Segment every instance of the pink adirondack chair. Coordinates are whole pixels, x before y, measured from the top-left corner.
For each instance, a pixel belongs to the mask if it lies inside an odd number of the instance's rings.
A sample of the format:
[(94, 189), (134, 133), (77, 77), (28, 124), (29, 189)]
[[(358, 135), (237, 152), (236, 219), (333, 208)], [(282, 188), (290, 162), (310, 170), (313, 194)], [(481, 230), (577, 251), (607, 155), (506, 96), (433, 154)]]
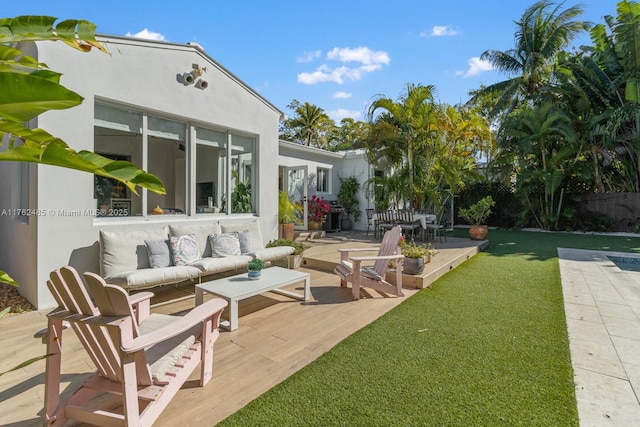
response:
[[(130, 298), (121, 287), (106, 284), (102, 278), (92, 273), (85, 273), (84, 277), (93, 297), (92, 301), (78, 273), (72, 267), (65, 267), (51, 273), (47, 284), (60, 307), (48, 314), (47, 353), (52, 355), (46, 359), (44, 424), (51, 426), (62, 426), (69, 419), (93, 425), (151, 426), (196, 367), (201, 364), (200, 385), (204, 386), (212, 378), (213, 360), (213, 345), (219, 335), (218, 328), (221, 314), (227, 302), (216, 298), (196, 307), (182, 317), (149, 313), (148, 298)], [(63, 321), (68, 321), (98, 370), (66, 401), (60, 402), (60, 386)], [(106, 402), (108, 406), (104, 408), (98, 405)], [(118, 399), (114, 405), (113, 396)], [(110, 395), (113, 399), (104, 399)]]
[[(375, 247), (351, 249), (338, 249), (341, 256), (341, 264), (335, 267), (334, 272), (341, 278), (341, 287), (346, 287), (348, 282), (352, 282), (352, 293), (354, 301), (360, 298), (360, 287), (368, 287), (381, 292), (403, 297), (402, 288), (402, 264), (404, 257), (401, 253), (398, 245), (401, 234), (401, 226), (395, 226), (385, 233), (380, 247)], [(386, 281), (385, 277), (387, 268), (391, 260), (397, 260), (396, 281), (395, 285)], [(350, 256), (351, 253), (366, 252), (378, 251), (377, 255)], [(363, 266), (362, 263), (374, 261), (373, 266)]]

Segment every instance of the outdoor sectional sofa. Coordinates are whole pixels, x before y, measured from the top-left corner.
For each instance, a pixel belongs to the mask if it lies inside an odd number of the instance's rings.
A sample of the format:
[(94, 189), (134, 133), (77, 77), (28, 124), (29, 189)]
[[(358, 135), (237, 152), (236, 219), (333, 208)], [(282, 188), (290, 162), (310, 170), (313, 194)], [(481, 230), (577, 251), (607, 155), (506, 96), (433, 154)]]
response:
[(178, 283), (189, 281), (199, 282), (207, 275), (246, 268), (248, 261), (254, 258), (269, 261), (284, 258), (293, 253), (294, 248), (287, 246), (265, 248), (258, 220), (239, 222), (228, 222), (212, 221), (207, 223), (170, 225), (151, 230), (114, 232), (100, 231), (100, 273), (107, 283), (121, 286), (128, 291)]

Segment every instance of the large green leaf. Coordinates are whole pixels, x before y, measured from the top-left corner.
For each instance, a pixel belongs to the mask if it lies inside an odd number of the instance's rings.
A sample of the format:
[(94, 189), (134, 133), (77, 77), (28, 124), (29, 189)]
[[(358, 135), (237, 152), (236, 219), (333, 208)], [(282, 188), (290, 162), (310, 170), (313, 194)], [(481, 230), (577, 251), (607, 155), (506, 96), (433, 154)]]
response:
[(19, 286), (17, 282), (16, 282), (5, 272), (1, 270), (0, 271), (0, 281), (1, 283), (5, 283), (14, 286)]
[(0, 19), (0, 43), (10, 43), (22, 41), (60, 40), (72, 47), (79, 50), (86, 51), (96, 48), (108, 54), (106, 49), (95, 39), (95, 24), (84, 20), (66, 20), (61, 22), (54, 28), (53, 26), (57, 18), (46, 16), (20, 16), (13, 18), (8, 18)]
[(6, 151), (0, 152), (0, 161), (21, 161), (58, 166), (83, 171), (118, 180), (124, 184), (137, 195), (136, 186), (142, 187), (159, 194), (165, 194), (165, 188), (161, 181), (153, 175), (147, 173), (131, 162), (115, 161), (89, 151), (83, 151), (77, 152), (69, 147), (64, 141), (51, 135), (42, 129), (30, 129), (18, 123), (7, 120), (0, 120), (0, 132), (13, 135), (23, 141), (23, 145), (15, 144), (10, 140)]
[(9, 73), (0, 73), (0, 88), (0, 117), (21, 122), (27, 121), (46, 111), (53, 109), (64, 109), (79, 105), (84, 100), (81, 96), (50, 80), (31, 74)]

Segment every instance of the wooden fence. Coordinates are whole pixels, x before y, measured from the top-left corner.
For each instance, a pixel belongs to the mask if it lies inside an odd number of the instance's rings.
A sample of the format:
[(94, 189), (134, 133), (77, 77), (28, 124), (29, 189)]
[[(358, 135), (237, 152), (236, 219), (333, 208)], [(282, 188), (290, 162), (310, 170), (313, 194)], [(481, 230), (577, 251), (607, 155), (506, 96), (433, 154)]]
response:
[(580, 210), (583, 212), (596, 212), (604, 214), (608, 216), (614, 220), (612, 231), (633, 232), (640, 232), (640, 193), (594, 193), (584, 195), (581, 204)]

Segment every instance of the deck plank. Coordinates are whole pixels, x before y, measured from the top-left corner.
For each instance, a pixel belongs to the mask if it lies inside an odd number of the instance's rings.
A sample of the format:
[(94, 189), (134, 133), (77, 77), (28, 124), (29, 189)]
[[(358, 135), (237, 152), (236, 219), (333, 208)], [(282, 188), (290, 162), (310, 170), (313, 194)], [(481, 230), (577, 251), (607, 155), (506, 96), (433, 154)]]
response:
[[(240, 302), (239, 328), (231, 332), (223, 330), (215, 345), (213, 378), (205, 388), (198, 387), (196, 371), (162, 414), (155, 426), (193, 425), (214, 425), (316, 359), (346, 337), (380, 317), (420, 289), (404, 288), (405, 298), (387, 297), (373, 291), (365, 290), (363, 299), (352, 301), (350, 288), (340, 288), (338, 277), (331, 272), (330, 264), (339, 262), (338, 248), (369, 246), (378, 243), (372, 237), (365, 239), (364, 232), (356, 233), (340, 233), (310, 242), (314, 246), (304, 254), (308, 265), (323, 261), (324, 270), (301, 268), (311, 274), (311, 301), (305, 303), (272, 293), (266, 293)], [(0, 425), (23, 426), (41, 425), (39, 417), (42, 412), (44, 389), (44, 360), (30, 366), (0, 377)], [(38, 330), (46, 327), (46, 310), (7, 317), (0, 322), (0, 371), (27, 359), (44, 353), (45, 348), (39, 339), (33, 337)], [(71, 393), (94, 368), (71, 330), (64, 333), (63, 365), (64, 393)], [(466, 259), (478, 250), (477, 245), (469, 243), (469, 239), (449, 239), (446, 245), (435, 245), (441, 251), (428, 266), (427, 270), (455, 268), (458, 259)], [(184, 312), (194, 306), (195, 298), (188, 298), (174, 303), (154, 305), (152, 312), (172, 314)], [(193, 289), (167, 289), (157, 290), (153, 303), (177, 297), (193, 295)], [(289, 286), (291, 290), (302, 288), (300, 283)]]

